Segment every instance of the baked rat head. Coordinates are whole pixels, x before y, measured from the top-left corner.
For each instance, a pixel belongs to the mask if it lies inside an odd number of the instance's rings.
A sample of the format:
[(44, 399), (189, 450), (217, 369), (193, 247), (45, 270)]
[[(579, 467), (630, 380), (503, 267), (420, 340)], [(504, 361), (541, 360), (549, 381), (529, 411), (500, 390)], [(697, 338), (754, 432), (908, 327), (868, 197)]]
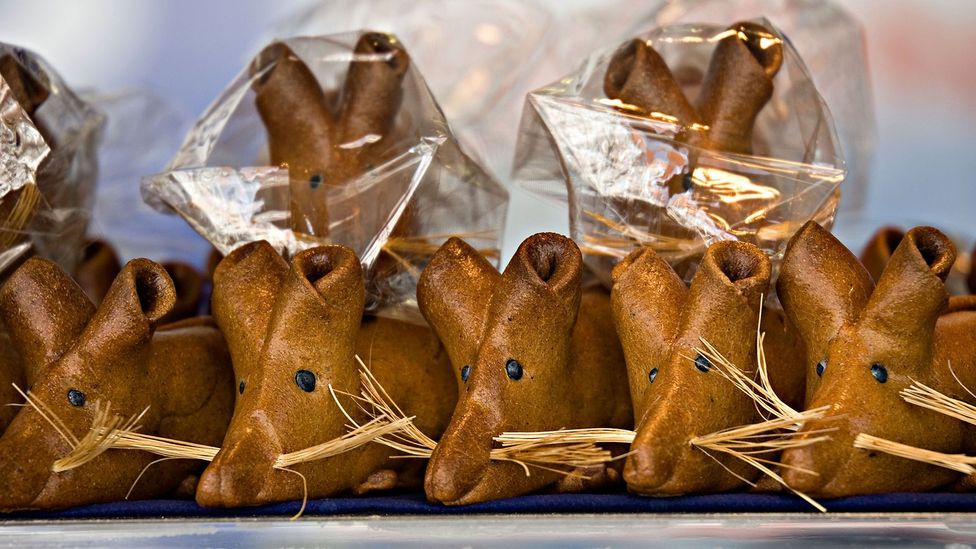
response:
[(976, 304), (972, 298), (949, 298), (943, 283), (955, 259), (955, 247), (945, 235), (931, 227), (917, 227), (907, 232), (892, 254), (875, 287), (869, 274), (846, 248), (818, 224), (810, 221), (794, 236), (787, 249), (777, 287), (781, 302), (807, 344), (808, 409), (829, 404), (832, 408), (825, 418), (805, 423), (801, 433), (833, 428), (828, 441), (784, 452), (783, 463), (812, 473), (787, 468), (783, 476), (791, 487), (813, 494), (832, 496), (882, 492), (927, 490), (946, 484), (958, 474), (948, 470), (881, 453), (852, 447), (856, 436), (862, 433), (938, 452), (957, 453), (965, 450), (966, 427), (962, 423), (904, 401), (899, 393), (915, 380), (955, 397), (973, 400), (953, 378), (949, 364), (965, 385), (972, 387), (976, 377), (976, 347), (973, 343), (976, 324)]
[[(275, 467), (275, 460), (281, 455), (315, 446), (346, 434), (348, 421), (334, 401), (329, 388), (359, 395), (359, 367), (354, 357), (359, 355), (391, 397), (429, 437), (441, 435), (458, 395), (445, 352), (429, 329), (388, 319), (363, 319), (364, 288), (361, 266), (352, 249), (337, 245), (314, 248), (297, 254), (289, 265), (266, 241), (259, 241), (238, 248), (222, 260), (214, 272), (213, 309), (216, 320), (228, 339), (236, 375), (237, 399), (234, 416), (218, 455), (202, 475), (196, 498), (201, 505), (231, 507), (301, 499), (305, 494), (302, 477)], [(386, 489), (410, 483), (410, 470), (418, 461), (389, 458), (394, 451), (380, 444), (369, 444), (346, 453), (289, 467), (306, 478), (309, 497), (324, 497), (347, 491)], [(345, 408), (355, 414), (355, 404)]]
[[(106, 452), (84, 465), (65, 472), (52, 472), (53, 463), (74, 447), (65, 438), (83, 438), (92, 422), (96, 403), (111, 404), (112, 411), (128, 418), (149, 408), (139, 423), (143, 433), (209, 445), (218, 444), (229, 420), (232, 402), (232, 380), (226, 348), (220, 334), (207, 319), (191, 320), (157, 329), (158, 321), (171, 309), (175, 298), (172, 282), (161, 266), (144, 259), (131, 260), (117, 277), (100, 306), (96, 310), (80, 288), (56, 264), (37, 258), (26, 261), (0, 290), (0, 314), (23, 361), (24, 377), (31, 394), (63, 422), (64, 437), (31, 406), (22, 407), (0, 439), (0, 480), (7, 488), (0, 496), (0, 509), (53, 508), (123, 499), (139, 474), (155, 457), (140, 451)], [(171, 461), (150, 468), (134, 490), (135, 497), (159, 496), (171, 492), (199, 467), (195, 462)]]
[[(726, 455), (711, 457), (689, 443), (695, 437), (761, 421), (754, 402), (718, 373), (709, 359), (699, 353), (705, 339), (736, 367), (756, 373), (756, 333), (763, 296), (768, 288), (771, 269), (768, 257), (756, 246), (734, 240), (710, 245), (689, 288), (653, 250), (646, 248), (635, 251), (614, 268), (612, 299), (614, 316), (626, 356), (637, 431), (624, 472), (629, 490), (646, 495), (675, 495), (684, 493), (727, 490), (745, 484), (740, 477), (753, 478), (758, 472)], [(781, 349), (779, 357), (767, 355), (771, 381), (785, 392), (802, 395), (802, 362), (794, 360), (796, 342), (773, 311), (769, 311), (763, 321), (770, 327), (766, 345)]]
[(631, 413), (621, 352), (612, 324), (607, 296), (603, 291), (584, 291), (581, 287), (582, 263), (580, 251), (572, 241), (557, 234), (541, 233), (525, 240), (501, 275), (480, 254), (458, 238), (449, 239), (433, 257), (418, 282), (418, 304), (449, 352), (462, 393), (448, 428), (437, 445), (427, 469), (425, 491), (429, 500), (449, 504), (466, 504), (528, 493), (561, 481), (560, 474), (534, 469), (529, 477), (517, 463), (490, 461), (494, 437), (506, 431), (533, 431), (591, 427), (628, 427)]

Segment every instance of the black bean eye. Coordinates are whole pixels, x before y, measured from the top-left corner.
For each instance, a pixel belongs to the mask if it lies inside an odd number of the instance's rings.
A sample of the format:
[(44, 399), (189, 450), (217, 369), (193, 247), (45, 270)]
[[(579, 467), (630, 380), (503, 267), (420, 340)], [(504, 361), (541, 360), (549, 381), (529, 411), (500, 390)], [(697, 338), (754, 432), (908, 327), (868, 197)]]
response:
[(79, 407), (84, 406), (86, 401), (86, 397), (84, 393), (78, 390), (74, 389), (70, 389), (67, 394), (67, 398), (69, 402), (72, 406)]
[(315, 374), (307, 370), (299, 370), (295, 376), (295, 381), (299, 388), (306, 392), (310, 392), (314, 391), (316, 383), (316, 378)]
[(823, 374), (827, 366), (827, 361), (828, 360), (824, 359), (817, 363), (816, 368), (816, 372), (818, 376), (818, 377), (822, 377)]
[(310, 177), (309, 182), (311, 189), (317, 189), (323, 181), (323, 177), (319, 174), (314, 174)]
[(708, 358), (700, 354), (695, 358), (695, 366), (699, 371), (707, 373), (712, 366)]
[(465, 382), (467, 381), (470, 375), (471, 370), (471, 366), (469, 365), (465, 365), (460, 369), (461, 380)]
[(649, 378), (650, 384), (654, 382), (658, 374), (658, 368), (652, 368), (649, 373)]
[(877, 363), (872, 365), (870, 370), (873, 377), (880, 383), (885, 383), (888, 378), (888, 373), (886, 368), (882, 365)]
[(683, 176), (682, 180), (682, 184), (683, 190), (687, 192), (692, 189), (693, 185), (693, 178), (691, 173), (688, 173)]
[(517, 360), (513, 359), (509, 359), (506, 364), (506, 372), (509, 378), (513, 380), (518, 380), (522, 378), (523, 374), (523, 369), (521, 365)]
[(241, 380), (239, 384), (239, 394), (243, 395), (246, 386), (246, 382), (245, 380)]

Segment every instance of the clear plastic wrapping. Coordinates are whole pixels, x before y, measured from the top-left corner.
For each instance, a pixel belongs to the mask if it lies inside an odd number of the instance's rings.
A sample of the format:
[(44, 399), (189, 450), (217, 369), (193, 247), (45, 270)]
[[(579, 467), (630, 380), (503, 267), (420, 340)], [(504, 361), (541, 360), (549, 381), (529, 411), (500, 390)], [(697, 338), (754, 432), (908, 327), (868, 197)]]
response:
[(102, 115), (75, 95), (46, 62), (34, 53), (11, 45), (0, 43), (0, 162), (0, 264), (0, 274), (31, 252), (54, 260), (70, 271), (78, 262), (93, 204), (97, 166), (96, 155), (104, 120)]
[(508, 198), (506, 190), (460, 149), (438, 106), (401, 42), (390, 34), (359, 32), (319, 37), (291, 38), (266, 46), (199, 119), (164, 173), (142, 179), (143, 197), (157, 208), (174, 210), (223, 253), (254, 240), (265, 239), (285, 255), (328, 242), (351, 246), (359, 255), (367, 275), (367, 308), (390, 315), (415, 318), (415, 280), (432, 253), (450, 236), (460, 236), (497, 261)]
[(764, 19), (723, 26), (687, 24), (659, 28), (616, 47), (600, 51), (585, 59), (578, 71), (530, 93), (526, 100), (512, 176), (527, 190), (568, 204), (571, 234), (582, 248), (591, 269), (607, 284), (613, 265), (638, 245), (650, 245), (673, 264), (679, 274), (689, 279), (707, 245), (734, 238), (756, 244), (777, 261), (791, 236), (806, 220), (815, 219), (828, 226), (832, 223), (846, 171), (831, 116), (797, 52), (769, 21)]
[(847, 169), (840, 212), (854, 212), (864, 207), (867, 196), (876, 129), (875, 114), (866, 49), (866, 40), (861, 23), (838, 2), (829, 0), (681, 0), (669, 0), (653, 10), (640, 23), (642, 29), (684, 23), (706, 23), (721, 24), (762, 14), (776, 25), (779, 30), (789, 38), (791, 46), (798, 52), (832, 113)]

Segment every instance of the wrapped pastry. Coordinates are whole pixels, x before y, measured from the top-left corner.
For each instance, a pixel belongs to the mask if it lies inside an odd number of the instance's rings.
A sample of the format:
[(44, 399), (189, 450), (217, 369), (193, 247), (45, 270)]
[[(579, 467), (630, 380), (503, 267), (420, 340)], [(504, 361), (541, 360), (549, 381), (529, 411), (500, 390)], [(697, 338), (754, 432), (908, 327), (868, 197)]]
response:
[(838, 186), (844, 179), (844, 162), (833, 133), (833, 121), (801, 59), (788, 40), (763, 18), (722, 27), (698, 23), (661, 27), (631, 39), (613, 51), (597, 51), (582, 63), (579, 70), (528, 94), (512, 176), (532, 192), (568, 204), (570, 232), (583, 251), (586, 263), (608, 288), (612, 283), (612, 267), (636, 248), (649, 246), (671, 265), (683, 280), (690, 281), (709, 244), (734, 239), (754, 244), (771, 258), (774, 271), (789, 238), (809, 218), (831, 223), (839, 198)]
[[(107, 452), (70, 471), (53, 472), (53, 464), (76, 447), (100, 410), (111, 404), (111, 411), (127, 418), (142, 415), (138, 422), (142, 433), (211, 445), (219, 443), (229, 421), (233, 403), (233, 380), (224, 339), (208, 318), (197, 318), (157, 328), (160, 319), (172, 308), (175, 298), (172, 282), (161, 266), (144, 259), (131, 260), (121, 271), (102, 302), (96, 309), (75, 282), (53, 263), (33, 257), (21, 266), (0, 289), (0, 316), (8, 328), (13, 346), (21, 357), (28, 404), (20, 408), (0, 439), (0, 480), (6, 488), (0, 495), (0, 510), (61, 508), (75, 505), (122, 500), (154, 456), (144, 452)], [(200, 472), (195, 461), (166, 461), (147, 470), (132, 492), (133, 499), (168, 495)]]
[(287, 259), (316, 245), (339, 244), (353, 248), (366, 274), (366, 311), (422, 324), (415, 302), (416, 279), (437, 248), (453, 234), (469, 238), (492, 259), (497, 261), (508, 196), (506, 190), (461, 150), (403, 43), (390, 34), (366, 31), (338, 35), (289, 38), (267, 45), (199, 120), (164, 173), (143, 178), (143, 195), (152, 206), (178, 212), (224, 256), (246, 243), (265, 240)]
[[(396, 116), (402, 102), (402, 81), (410, 63), (409, 56), (392, 36), (380, 33), (366, 33), (358, 39), (343, 88), (328, 98), (313, 73), (284, 43), (274, 43), (258, 55), (254, 68), (257, 109), (267, 130), (271, 164), (288, 167), (291, 193), (292, 229), (306, 234), (324, 238), (330, 235), (326, 190), (345, 184), (382, 163), (383, 139), (390, 141)], [(376, 62), (368, 57), (380, 58), (383, 62)]]
[(768, 290), (771, 274), (770, 261), (763, 252), (751, 244), (730, 241), (713, 244), (706, 252), (690, 287), (650, 247), (635, 251), (613, 269), (612, 310), (626, 357), (637, 432), (623, 473), (630, 491), (645, 495), (677, 495), (689, 493), (723, 491), (739, 487), (759, 475), (757, 470), (729, 455), (709, 455), (689, 443), (693, 438), (762, 421), (756, 403), (713, 369), (714, 365), (699, 351), (707, 340), (735, 367), (751, 371), (751, 377), (757, 377), (756, 329), (767, 333), (765, 344), (770, 384), (792, 406), (802, 405), (804, 378), (802, 343), (781, 313), (767, 307), (759, 327), (763, 296)]
[(418, 300), (421, 310), (448, 350), (461, 395), (451, 421), (433, 453), (425, 476), (425, 491), (429, 500), (450, 505), (467, 504), (529, 493), (549, 486), (557, 490), (577, 490), (610, 482), (620, 477), (615, 470), (605, 465), (585, 471), (585, 481), (548, 470), (533, 470), (530, 476), (517, 463), (490, 461), (494, 437), (506, 431), (535, 431), (595, 427), (630, 427), (632, 414), (622, 353), (612, 323), (609, 299), (602, 289), (583, 290), (581, 283), (583, 265), (579, 250), (571, 240), (556, 234), (542, 232), (525, 240), (501, 275), (479, 253), (460, 239), (451, 239), (435, 254), (418, 283)]
[[(731, 25), (717, 42), (694, 106), (664, 60), (646, 40), (634, 39), (622, 45), (611, 58), (604, 80), (604, 91), (608, 98), (622, 103), (618, 108), (625, 112), (672, 122), (678, 126), (677, 139), (696, 149), (710, 149), (739, 154), (751, 154), (753, 128), (759, 112), (772, 97), (773, 80), (782, 65), (783, 55), (781, 42), (770, 30), (757, 23), (745, 21)], [(690, 190), (694, 165), (689, 165), (686, 178), (677, 174), (669, 184), (671, 195)]]
[(855, 438), (862, 433), (918, 448), (952, 454), (972, 451), (971, 428), (938, 413), (906, 402), (899, 393), (916, 381), (955, 398), (972, 403), (976, 400), (964, 388), (976, 386), (976, 301), (971, 297), (949, 297), (944, 282), (955, 259), (955, 247), (945, 235), (931, 227), (917, 227), (906, 233), (891, 255), (875, 286), (870, 275), (851, 252), (818, 224), (809, 222), (794, 236), (788, 248), (777, 285), (779, 297), (806, 344), (807, 408), (829, 405), (832, 411), (823, 419), (807, 422), (799, 432), (809, 434), (831, 428), (829, 441), (783, 452), (784, 478), (790, 486), (814, 495), (837, 496), (872, 493), (931, 490), (948, 484), (959, 476), (954, 471), (879, 452), (854, 447)]
[[(335, 456), (297, 464), (285, 471), (275, 466), (278, 457), (346, 435), (348, 420), (333, 400), (333, 392), (359, 394), (359, 369), (355, 357), (360, 355), (375, 377), (424, 433), (435, 438), (444, 430), (458, 396), (450, 371), (449, 358), (430, 329), (386, 318), (363, 317), (364, 292), (362, 270), (353, 251), (343, 246), (318, 247), (298, 253), (289, 264), (265, 241), (244, 245), (226, 256), (214, 271), (213, 315), (228, 341), (236, 377), (237, 397), (233, 418), (219, 452), (202, 476), (195, 497), (204, 506), (233, 507), (328, 496), (351, 491), (357, 493), (419, 484), (421, 461), (390, 458), (394, 451), (380, 444), (369, 444)], [(353, 405), (346, 410), (356, 413)]]
[(0, 169), (3, 181), (0, 185), (0, 275), (11, 272), (26, 255), (38, 254), (56, 261), (70, 271), (78, 262), (94, 196), (95, 154), (104, 119), (92, 107), (80, 100), (50, 67), (34, 53), (6, 44), (0, 44), (0, 98), (3, 102), (3, 130), (11, 136), (0, 150)]

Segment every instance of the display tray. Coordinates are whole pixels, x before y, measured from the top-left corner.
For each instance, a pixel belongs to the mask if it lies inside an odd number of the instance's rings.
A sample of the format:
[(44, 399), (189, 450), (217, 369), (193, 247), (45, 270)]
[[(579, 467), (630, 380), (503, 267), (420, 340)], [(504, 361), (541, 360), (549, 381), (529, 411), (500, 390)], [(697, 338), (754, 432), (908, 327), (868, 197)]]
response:
[[(819, 513), (807, 503), (795, 496), (782, 494), (719, 494), (662, 498), (640, 497), (622, 493), (606, 494), (553, 494), (531, 495), (471, 505), (451, 507), (428, 503), (420, 492), (372, 497), (350, 497), (309, 500), (304, 516), (395, 515), (536, 514), (545, 513), (696, 513)], [(291, 517), (299, 511), (301, 502), (293, 502), (250, 508), (222, 509), (203, 508), (188, 500), (147, 500), (90, 505), (54, 512), (23, 512), (0, 515), (0, 520), (39, 519), (97, 519), (183, 517)], [(969, 512), (976, 511), (976, 493), (896, 493), (819, 500), (830, 512), (853, 513), (886, 513)]]

